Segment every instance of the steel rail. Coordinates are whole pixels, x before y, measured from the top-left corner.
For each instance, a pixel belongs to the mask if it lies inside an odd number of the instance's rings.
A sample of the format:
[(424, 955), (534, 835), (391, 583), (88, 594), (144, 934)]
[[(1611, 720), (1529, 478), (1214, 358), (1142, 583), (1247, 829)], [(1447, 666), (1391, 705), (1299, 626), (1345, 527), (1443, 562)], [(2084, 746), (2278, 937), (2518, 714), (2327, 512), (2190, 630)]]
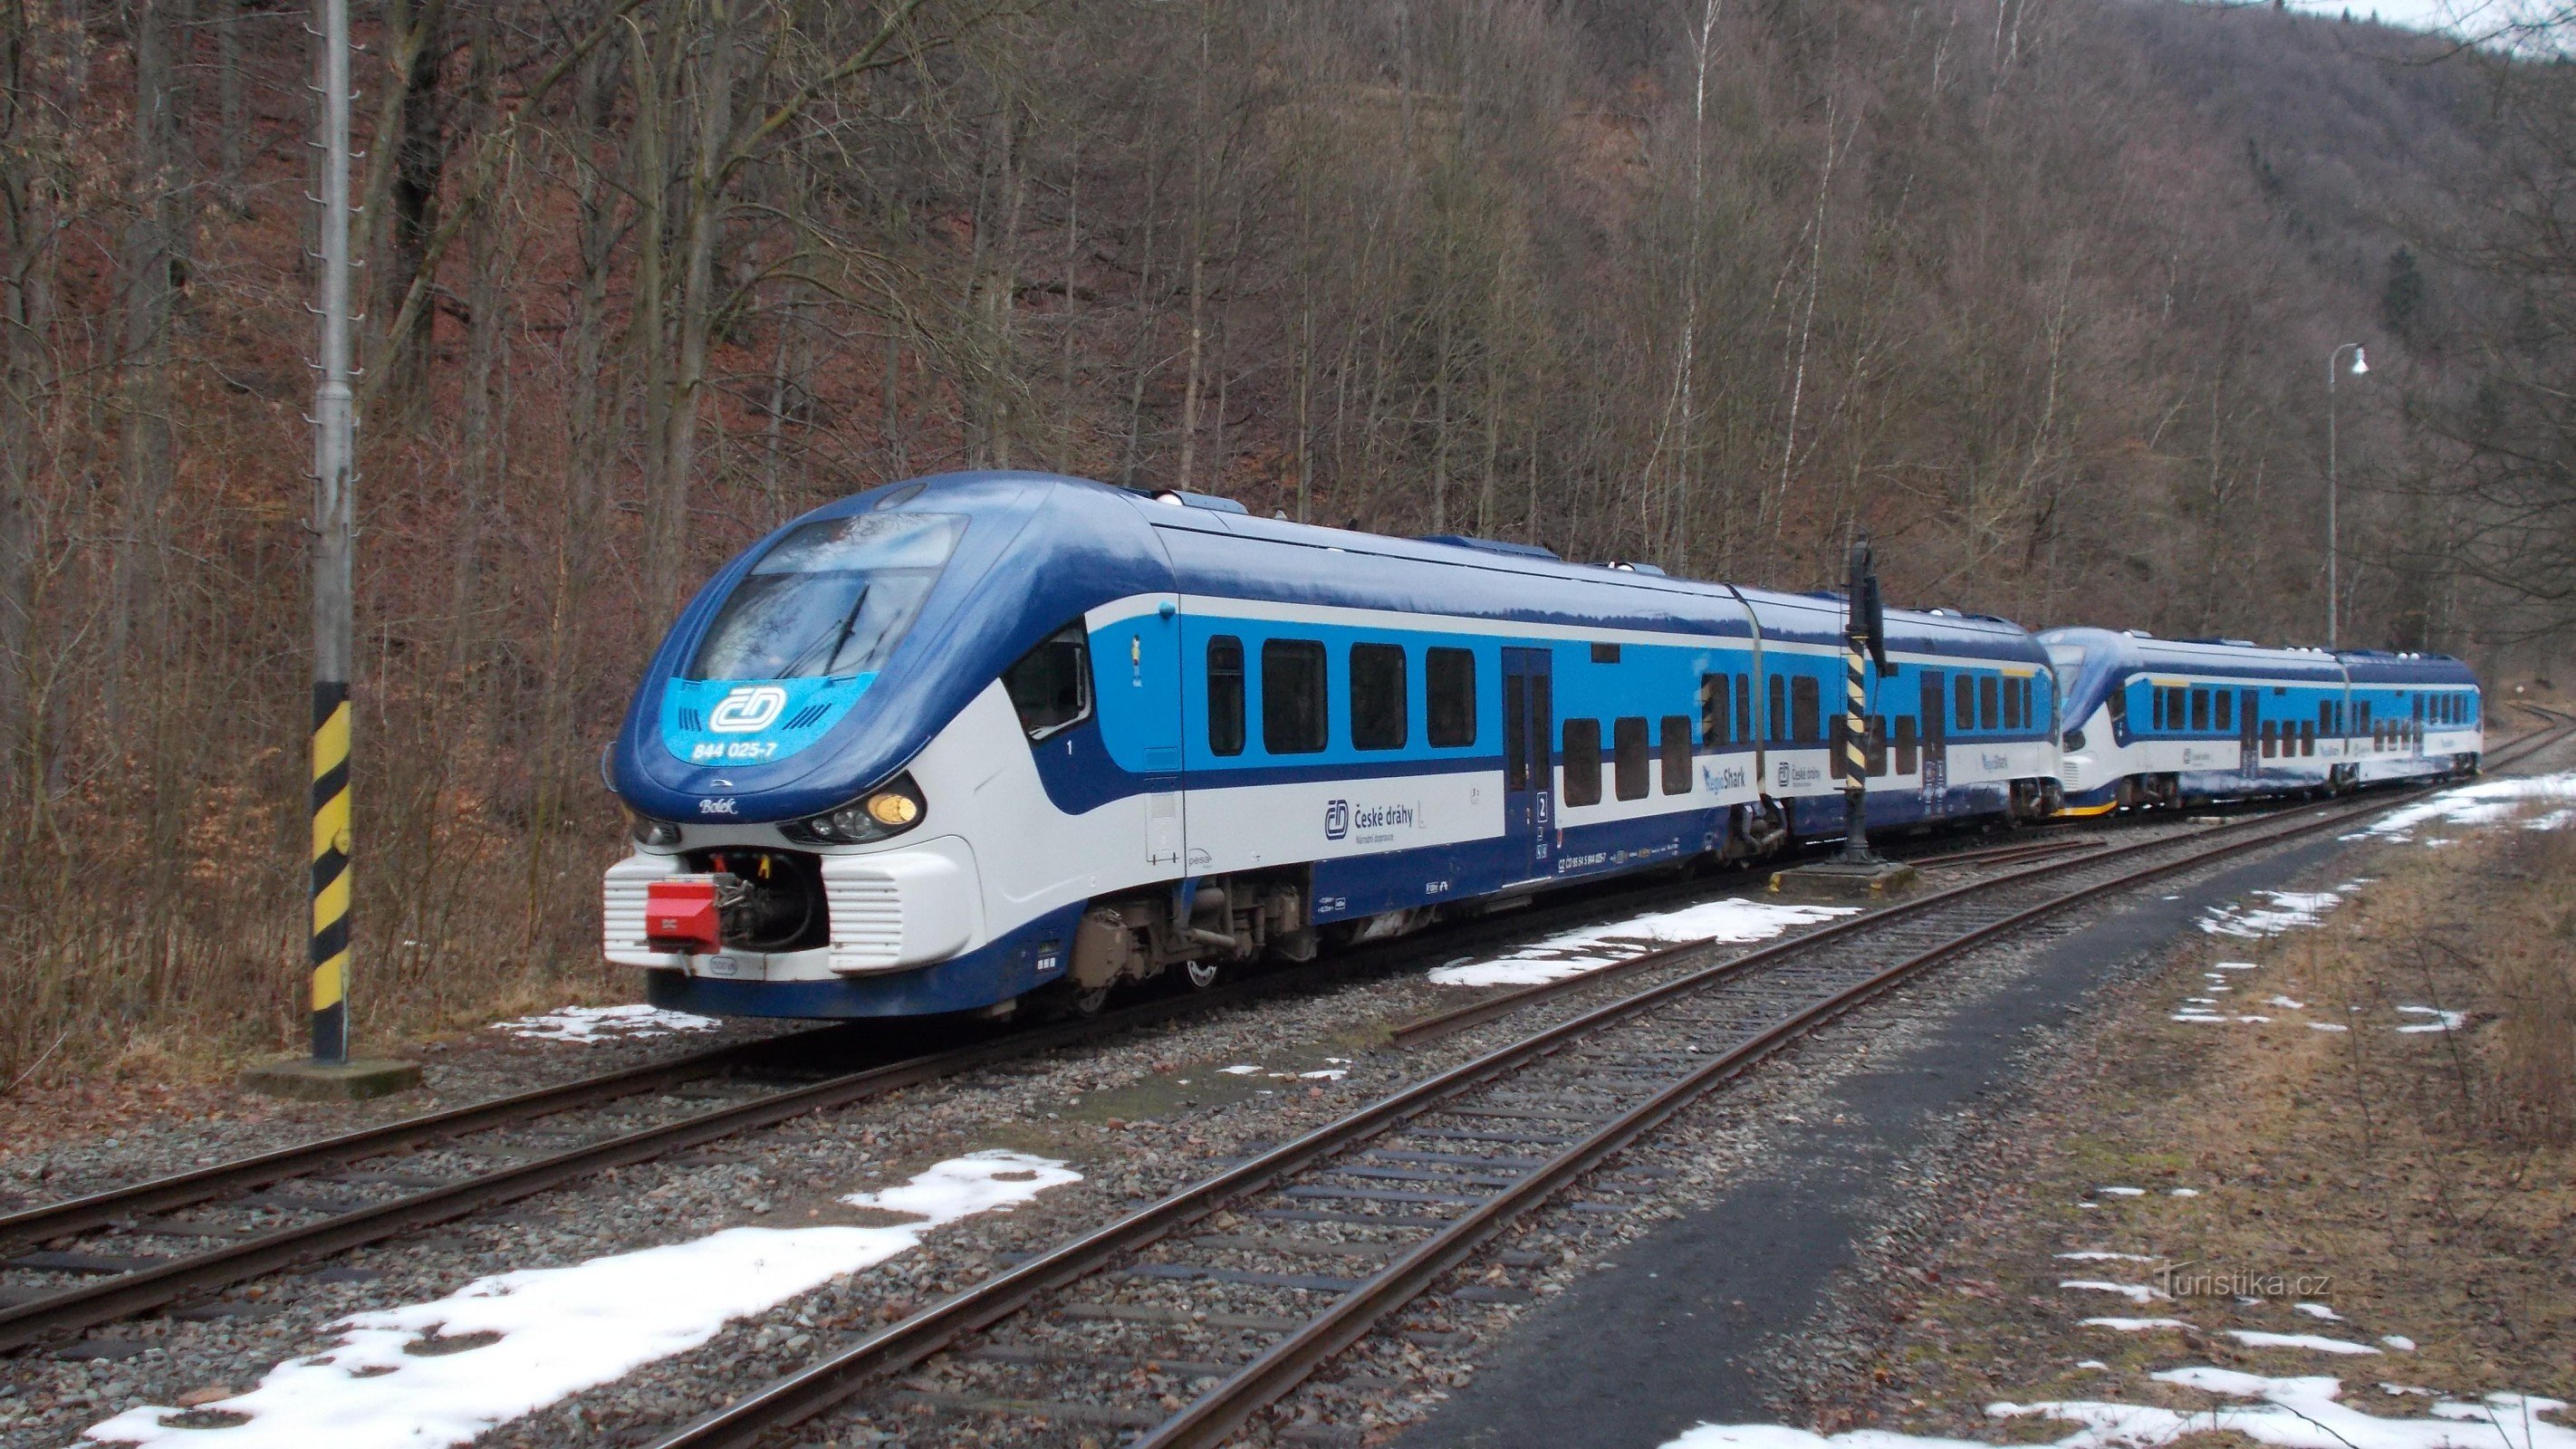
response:
[[(2184, 854), (2074, 889), (1958, 935), (1805, 1008), (1640, 1104), (1351, 1291), (1308, 1326), (1285, 1337), (1137, 1444), (1214, 1444), (1468, 1254), (1509, 1220), (1756, 1060), (1938, 961), (2102, 895), (2343, 825), (2431, 793), (2437, 785), (2403, 794), (2323, 807), (2284, 828), (2256, 830), (2280, 819), (2280, 811), (2200, 832), (2039, 865), (1948, 890), (1716, 964), (1595, 1008), (1424, 1080), (979, 1283), (653, 1441), (649, 1449), (702, 1449), (750, 1445), (770, 1431), (802, 1423), (893, 1372), (904, 1370), (1026, 1307), (1040, 1295), (1079, 1280), (1226, 1206), (1611, 1024), (1853, 932), (1909, 918), (1930, 905), (2151, 850), (2184, 847)], [(2576, 730), (2573, 720), (2531, 742), (2532, 750)], [(1668, 960), (1694, 945), (1655, 954)]]
[(830, 1027), (754, 1042), (741, 1042), (661, 1062), (632, 1067), (469, 1104), (146, 1181), (0, 1215), (0, 1241), (31, 1242), (116, 1223), (134, 1215), (193, 1205), (223, 1194), (335, 1169), (357, 1160), (691, 1082), (753, 1061), (789, 1042), (805, 1043), (841, 1028)]

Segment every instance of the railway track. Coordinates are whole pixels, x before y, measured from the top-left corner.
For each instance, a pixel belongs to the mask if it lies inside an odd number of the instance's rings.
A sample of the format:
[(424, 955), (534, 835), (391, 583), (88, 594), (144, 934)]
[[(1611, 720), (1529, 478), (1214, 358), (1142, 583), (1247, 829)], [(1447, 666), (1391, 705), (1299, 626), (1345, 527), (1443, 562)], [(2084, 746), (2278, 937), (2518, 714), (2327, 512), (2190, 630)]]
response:
[[(834, 1412), (859, 1411), (913, 1443), (950, 1440), (969, 1424), (1029, 1443), (1076, 1442), (1123, 1430), (1131, 1449), (1218, 1445), (1532, 1210), (1572, 1193), (1571, 1211), (1620, 1211), (1617, 1196), (1654, 1187), (1648, 1164), (1602, 1172), (1616, 1154), (1764, 1058), (1938, 963), (2089, 902), (2229, 858), (2338, 829), (2431, 792), (2427, 790), (2249, 817), (2184, 836), (2054, 856), (1684, 973), (1533, 1031), (995, 1275), (652, 1442), (652, 1449), (749, 1446)], [(1414, 1043), (1445, 1036), (1544, 998), (1603, 983), (1597, 973), (1412, 1023)], [(2576, 721), (2555, 720), (2511, 752), (2523, 756), (2576, 732)], [(1625, 964), (1668, 964), (1708, 945), (1690, 942)]]
[[(1346, 953), (1320, 968), (1261, 975), (1187, 996), (1153, 999), (1094, 1018), (964, 1037), (957, 1045), (888, 1056), (857, 1027), (829, 1027), (692, 1053), (0, 1215), (0, 1265), (22, 1281), (0, 1287), (0, 1355), (138, 1314), (177, 1308), (183, 1316), (223, 1317), (246, 1308), (208, 1298), (242, 1283), (510, 1204), (602, 1172), (696, 1149), (740, 1134), (1027, 1056), (1106, 1039), (1143, 1026), (1423, 965), (1474, 950), (1708, 895), (1708, 881), (1622, 884), (1520, 912)], [(1925, 858), (1923, 864), (1981, 865), (2065, 842), (2021, 842)]]
[[(867, 1047), (852, 1028), (834, 1027), (723, 1047), (482, 1102), (0, 1216), (1, 1269), (68, 1282), (54, 1291), (0, 1286), (0, 1353), (16, 1351), (121, 1318), (180, 1305), (183, 1316), (224, 1317), (244, 1306), (205, 1300), (229, 1287), (521, 1200), (612, 1168), (655, 1160), (780, 1123), (1017, 1058), (1100, 1040), (1142, 1026), (1411, 967), (1456, 953), (1709, 894), (1707, 882), (1627, 885), (1569, 901), (1346, 954), (1324, 969), (1260, 976), (1189, 996), (1148, 1001), (1094, 1018), (1022, 1029), (851, 1068), (827, 1062)], [(1690, 941), (1562, 982), (1512, 992), (1397, 1028), (1396, 1045), (1416, 1046), (1557, 996), (1593, 988), (1683, 960), (1712, 943)], [(1924, 869), (2105, 859), (2098, 836), (2017, 841), (1912, 857)], [(1785, 950), (1880, 919), (1870, 915), (1769, 949)], [(1981, 882), (1932, 899), (1979, 892)]]

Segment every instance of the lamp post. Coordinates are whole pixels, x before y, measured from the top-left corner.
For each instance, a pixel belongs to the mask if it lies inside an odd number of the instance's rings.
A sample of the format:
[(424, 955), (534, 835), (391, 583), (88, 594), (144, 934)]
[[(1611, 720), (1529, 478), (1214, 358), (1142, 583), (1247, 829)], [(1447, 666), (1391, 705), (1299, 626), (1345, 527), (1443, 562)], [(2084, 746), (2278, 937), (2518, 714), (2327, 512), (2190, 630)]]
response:
[(2339, 593), (2339, 573), (2338, 480), (2336, 390), (2341, 354), (2348, 349), (2352, 354), (2351, 373), (2357, 376), (2367, 374), (2363, 345), (2358, 343), (2338, 344), (2330, 353), (2327, 375), (2329, 412), (2328, 573), (2328, 649), (2338, 649)]

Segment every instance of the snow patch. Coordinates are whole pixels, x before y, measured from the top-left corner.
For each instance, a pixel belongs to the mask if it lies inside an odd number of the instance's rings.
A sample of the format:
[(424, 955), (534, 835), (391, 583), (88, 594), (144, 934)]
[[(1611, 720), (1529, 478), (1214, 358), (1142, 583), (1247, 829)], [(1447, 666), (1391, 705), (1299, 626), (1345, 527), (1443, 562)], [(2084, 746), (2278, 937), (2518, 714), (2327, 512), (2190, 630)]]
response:
[(2468, 1018), (2467, 1013), (2452, 1011), (2422, 1005), (2401, 1005), (2396, 1008), (2398, 1013), (2431, 1016), (2437, 1020), (2395, 1028), (2398, 1032), (2409, 1034), (2453, 1031), (2465, 1024)]
[(2146, 1195), (2146, 1190), (2138, 1187), (2121, 1185), (2099, 1186), (2095, 1191), (2099, 1194), (2124, 1197), (2137, 1197)]
[[(247, 1418), (224, 1428), (185, 1428), (163, 1423), (182, 1409), (141, 1405), (89, 1428), (92, 1441), (234, 1449), (430, 1449), (469, 1442), (496, 1426), (710, 1341), (733, 1319), (760, 1313), (837, 1277), (872, 1266), (916, 1246), (926, 1230), (978, 1213), (1007, 1210), (1045, 1190), (1081, 1178), (1058, 1160), (992, 1150), (936, 1164), (903, 1185), (842, 1201), (918, 1215), (923, 1221), (892, 1227), (730, 1228), (700, 1239), (596, 1258), (566, 1267), (518, 1270), (482, 1278), (441, 1299), (355, 1315), (332, 1326), (339, 1339), (317, 1353), (280, 1363), (253, 1390), (200, 1407)], [(484, 1334), (493, 1341), (449, 1351), (441, 1345)]]
[[(1454, 986), (1520, 986), (1540, 984), (1595, 971), (1673, 943), (1703, 940), (1737, 944), (1768, 940), (1796, 926), (1815, 924), (1859, 911), (1858, 907), (1784, 905), (1729, 898), (1666, 912), (1650, 913), (1545, 939), (1498, 958), (1450, 963), (1427, 973), (1431, 983)], [(1635, 942), (1653, 942), (1641, 950)]]
[(2167, 1317), (2147, 1318), (2115, 1317), (2092, 1317), (2081, 1320), (2080, 1326), (2102, 1327), (2121, 1332), (2137, 1332), (2161, 1329), (2187, 1330), (2192, 1326), (2182, 1320)]
[(2097, 1250), (2059, 1252), (2054, 1255), (2057, 1259), (2075, 1261), (2113, 1261), (2146, 1263), (2162, 1261), (2158, 1258), (2146, 1255)]
[(2153, 1287), (2102, 1280), (2064, 1280), (2057, 1285), (2062, 1290), (2107, 1292), (2122, 1295), (2141, 1305), (2155, 1299), (2164, 1298), (2169, 1296)]
[(2342, 1316), (2328, 1305), (2310, 1302), (2296, 1302), (2291, 1306), (2295, 1311), (2320, 1320), (2335, 1322), (2345, 1321)]
[(586, 1044), (716, 1030), (721, 1023), (716, 1019), (637, 1004), (602, 1007), (570, 1006), (551, 1012), (493, 1024), (493, 1028), (520, 1038), (574, 1042)]
[(2333, 890), (2317, 892), (2259, 891), (2251, 893), (2272, 902), (2268, 908), (2231, 902), (2215, 906), (2197, 923), (2208, 934), (2248, 939), (2279, 935), (2291, 930), (2320, 925), (2323, 914), (2341, 904), (2351, 884)]
[[(2189, 1411), (2098, 1401), (2058, 1401), (1988, 1406), (1994, 1417), (2042, 1417), (2085, 1425), (2081, 1431), (2056, 1441), (2051, 1449), (2104, 1449), (2112, 1444), (2147, 1449), (2196, 1433), (2233, 1432), (2275, 1449), (2576, 1449), (2576, 1430), (2536, 1417), (2568, 1407), (2563, 1401), (2509, 1393), (2490, 1394), (2481, 1402), (2436, 1401), (2427, 1419), (2384, 1418), (2359, 1412), (2340, 1401), (2340, 1381), (2329, 1377), (2272, 1378), (2208, 1367), (2192, 1367), (2154, 1373), (2154, 1380), (2252, 1403)], [(1884, 1441), (1870, 1449), (1896, 1449)]]
[(2380, 1341), (2383, 1345), (2405, 1352), (2413, 1352), (2417, 1346), (2414, 1340), (2402, 1335), (2383, 1335)]
[[(2575, 817), (2563, 804), (2576, 800), (2576, 771), (2551, 775), (2483, 780), (2446, 790), (2426, 800), (2388, 814), (2364, 830), (2363, 835), (2401, 841), (2412, 840), (2417, 828), (2433, 824), (2457, 827), (2487, 826), (2505, 821), (2535, 805), (2554, 803), (2562, 805), (2526, 823), (2528, 829), (2560, 829)], [(2449, 843), (2445, 837), (2425, 840), (2426, 844)]]
[(2249, 1347), (2274, 1347), (2303, 1349), (2339, 1355), (2379, 1355), (2383, 1350), (2373, 1346), (2308, 1334), (2280, 1334), (2251, 1330), (2231, 1329), (2226, 1331), (2228, 1336)]

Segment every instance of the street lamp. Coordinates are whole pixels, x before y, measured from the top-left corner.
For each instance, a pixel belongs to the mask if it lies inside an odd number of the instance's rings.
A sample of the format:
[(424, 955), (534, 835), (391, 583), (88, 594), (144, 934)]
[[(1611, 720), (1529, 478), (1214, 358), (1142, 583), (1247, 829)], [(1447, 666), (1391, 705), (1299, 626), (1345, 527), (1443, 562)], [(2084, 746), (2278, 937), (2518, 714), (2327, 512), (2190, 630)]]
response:
[(2348, 349), (2352, 352), (2351, 373), (2357, 376), (2367, 374), (2367, 369), (2362, 343), (2343, 343), (2330, 352), (2327, 379), (2329, 409), (2328, 582), (2328, 647), (2331, 652), (2338, 647), (2339, 586), (2338, 563), (2339, 558), (2336, 387), (2341, 354)]

